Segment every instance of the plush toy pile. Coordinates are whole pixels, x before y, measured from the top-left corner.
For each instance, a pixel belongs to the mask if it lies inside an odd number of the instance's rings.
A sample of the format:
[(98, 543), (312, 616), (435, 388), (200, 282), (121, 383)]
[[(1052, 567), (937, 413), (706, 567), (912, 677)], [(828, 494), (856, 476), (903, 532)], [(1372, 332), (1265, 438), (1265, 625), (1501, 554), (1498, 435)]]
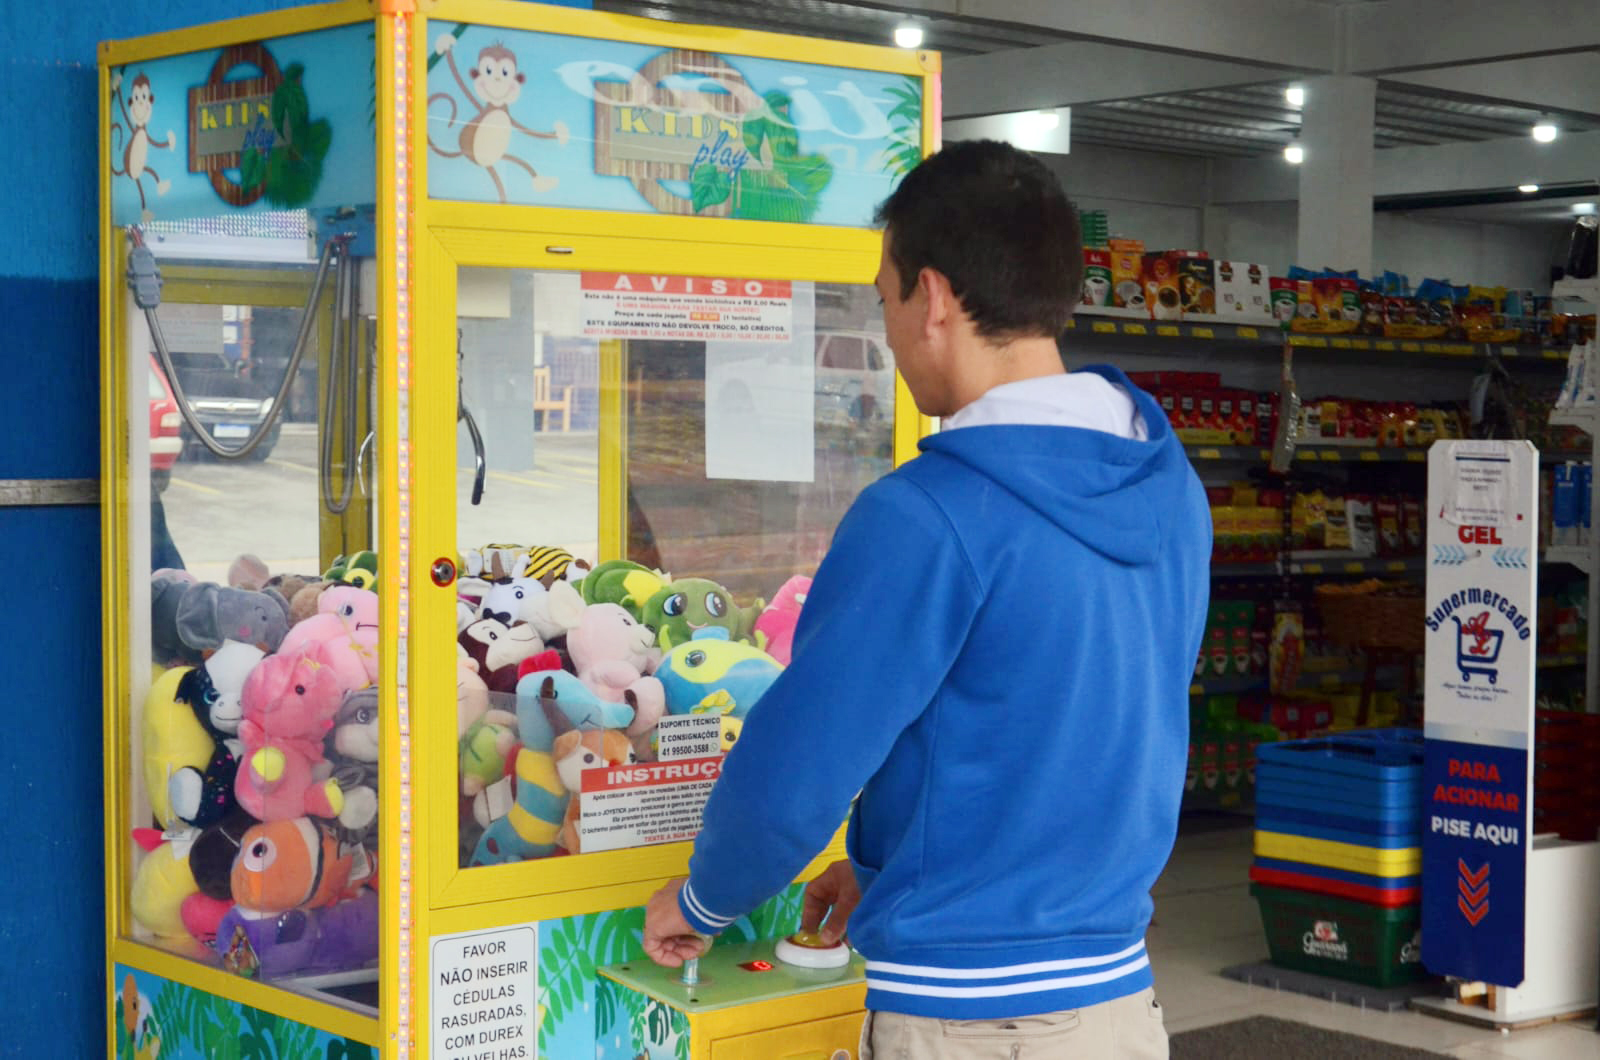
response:
[(268, 978), (359, 968), (378, 957), (377, 849), (378, 669), (377, 556), (367, 552), (341, 558), (322, 576), (271, 575), (258, 558), (242, 555), (229, 570), (229, 584), (198, 583), (184, 571), (159, 571), (152, 575), (152, 650), (157, 671), (144, 704), (141, 748), (144, 785), (156, 828), (136, 829), (133, 838), (147, 850), (132, 883), (133, 918), (149, 935), (176, 950), (213, 950), (231, 971)]
[(762, 599), (742, 608), (724, 586), (703, 578), (676, 578), (628, 561), (606, 561), (593, 567), (558, 548), (493, 545), (463, 555), (458, 598), (458, 725), (462, 806), (460, 834), (462, 865), (487, 865), (581, 852), (578, 794), (584, 770), (654, 759), (656, 727), (664, 716), (712, 712), (722, 717), (722, 748), (734, 746), (746, 715), (787, 664), (793, 632), (811, 580), (798, 576), (782, 585), (769, 608)]
[[(368, 552), (340, 558), (323, 576), (272, 575), (258, 558), (242, 555), (229, 570), (229, 585), (199, 583), (180, 570), (152, 574), (152, 648), (156, 670), (142, 713), (141, 772), (155, 827), (136, 829), (133, 838), (147, 851), (132, 882), (131, 911), (144, 933), (173, 950), (211, 954), (232, 972), (270, 978), (361, 968), (378, 957), (379, 600), (376, 556)], [(457, 707), (462, 865), (489, 865), (581, 851), (578, 792), (585, 769), (654, 759), (656, 728), (665, 715), (718, 714), (724, 751), (735, 745), (744, 718), (785, 666), (810, 579), (796, 576), (778, 589), (772, 605), (740, 606), (723, 586), (703, 578), (676, 578), (624, 560), (591, 565), (555, 547), (488, 546), (459, 556)]]

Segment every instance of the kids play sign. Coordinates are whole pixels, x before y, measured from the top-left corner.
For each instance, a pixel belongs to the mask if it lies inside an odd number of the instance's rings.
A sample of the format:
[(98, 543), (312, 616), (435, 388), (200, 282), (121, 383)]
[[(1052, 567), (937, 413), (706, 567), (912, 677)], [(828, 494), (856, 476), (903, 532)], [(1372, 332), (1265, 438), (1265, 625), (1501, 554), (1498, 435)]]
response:
[(1429, 565), (1426, 587), (1423, 946), (1424, 963), (1433, 973), (1512, 987), (1524, 979), (1524, 936), (1527, 861), (1531, 823), (1530, 759), (1533, 725), (1536, 606), (1535, 571), (1530, 564), (1538, 522), (1538, 453), (1529, 442), (1457, 441), (1436, 443), (1429, 453)]

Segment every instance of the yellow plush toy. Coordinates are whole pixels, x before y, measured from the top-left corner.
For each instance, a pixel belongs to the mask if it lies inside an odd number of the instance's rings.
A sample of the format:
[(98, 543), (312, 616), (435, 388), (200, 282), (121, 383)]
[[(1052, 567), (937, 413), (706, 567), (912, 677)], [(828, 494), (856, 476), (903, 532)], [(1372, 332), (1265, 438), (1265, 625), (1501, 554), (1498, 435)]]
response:
[(178, 820), (169, 800), (169, 777), (187, 767), (204, 773), (216, 744), (212, 737), (200, 724), (192, 707), (176, 699), (179, 684), (191, 668), (186, 666), (177, 666), (164, 671), (152, 685), (146, 697), (143, 714), (143, 762), (146, 793), (153, 815), (163, 829), (170, 827)]
[(204, 952), (185, 927), (181, 914), (184, 901), (199, 890), (190, 867), (186, 849), (173, 842), (162, 842), (159, 833), (153, 830), (137, 829), (134, 837), (147, 851), (135, 874), (130, 896), (130, 908), (135, 921), (165, 947), (189, 955), (197, 955)]

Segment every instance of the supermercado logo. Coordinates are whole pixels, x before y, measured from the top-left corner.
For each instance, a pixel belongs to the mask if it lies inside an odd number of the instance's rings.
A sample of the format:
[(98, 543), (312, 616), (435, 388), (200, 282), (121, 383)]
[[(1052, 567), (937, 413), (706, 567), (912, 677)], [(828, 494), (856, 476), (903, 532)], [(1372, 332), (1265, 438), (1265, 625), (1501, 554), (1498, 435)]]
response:
[(1307, 956), (1343, 961), (1349, 960), (1349, 943), (1340, 939), (1338, 923), (1329, 921), (1317, 921), (1309, 931), (1305, 932), (1302, 938), (1302, 949)]
[[(1459, 629), (1469, 629), (1474, 623), (1479, 629), (1486, 628), (1487, 612), (1492, 611), (1502, 616), (1515, 632), (1520, 640), (1527, 641), (1532, 635), (1530, 616), (1523, 614), (1509, 597), (1490, 589), (1475, 587), (1456, 591), (1445, 597), (1426, 614), (1425, 623), (1430, 632), (1436, 632), (1452, 619)], [(1467, 610), (1476, 608), (1486, 608), (1482, 616), (1466, 615)]]

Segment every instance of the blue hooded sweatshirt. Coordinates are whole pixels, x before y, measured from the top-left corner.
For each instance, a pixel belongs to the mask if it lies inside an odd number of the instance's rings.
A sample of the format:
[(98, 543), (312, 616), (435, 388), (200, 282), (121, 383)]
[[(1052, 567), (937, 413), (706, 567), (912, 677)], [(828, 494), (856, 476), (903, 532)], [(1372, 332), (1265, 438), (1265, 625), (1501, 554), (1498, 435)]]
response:
[(988, 425), (949, 430), (921, 441), (922, 455), (867, 488), (845, 515), (804, 603), (790, 665), (750, 714), (708, 803), (679, 906), (695, 929), (714, 934), (795, 879), (849, 812), (848, 852), (863, 895), (848, 925), (851, 944), (867, 959), (868, 1009), (952, 1019), (1004, 1018), (1082, 1007), (1139, 992), (1153, 982), (1143, 940), (1153, 906), (1149, 892), (1171, 852), (1188, 753), (1188, 689), (1205, 622), (1212, 529), (1205, 494), (1161, 408), (1115, 368), (1090, 369), (1131, 395), (1150, 435), (1143, 440), (1075, 427)]

